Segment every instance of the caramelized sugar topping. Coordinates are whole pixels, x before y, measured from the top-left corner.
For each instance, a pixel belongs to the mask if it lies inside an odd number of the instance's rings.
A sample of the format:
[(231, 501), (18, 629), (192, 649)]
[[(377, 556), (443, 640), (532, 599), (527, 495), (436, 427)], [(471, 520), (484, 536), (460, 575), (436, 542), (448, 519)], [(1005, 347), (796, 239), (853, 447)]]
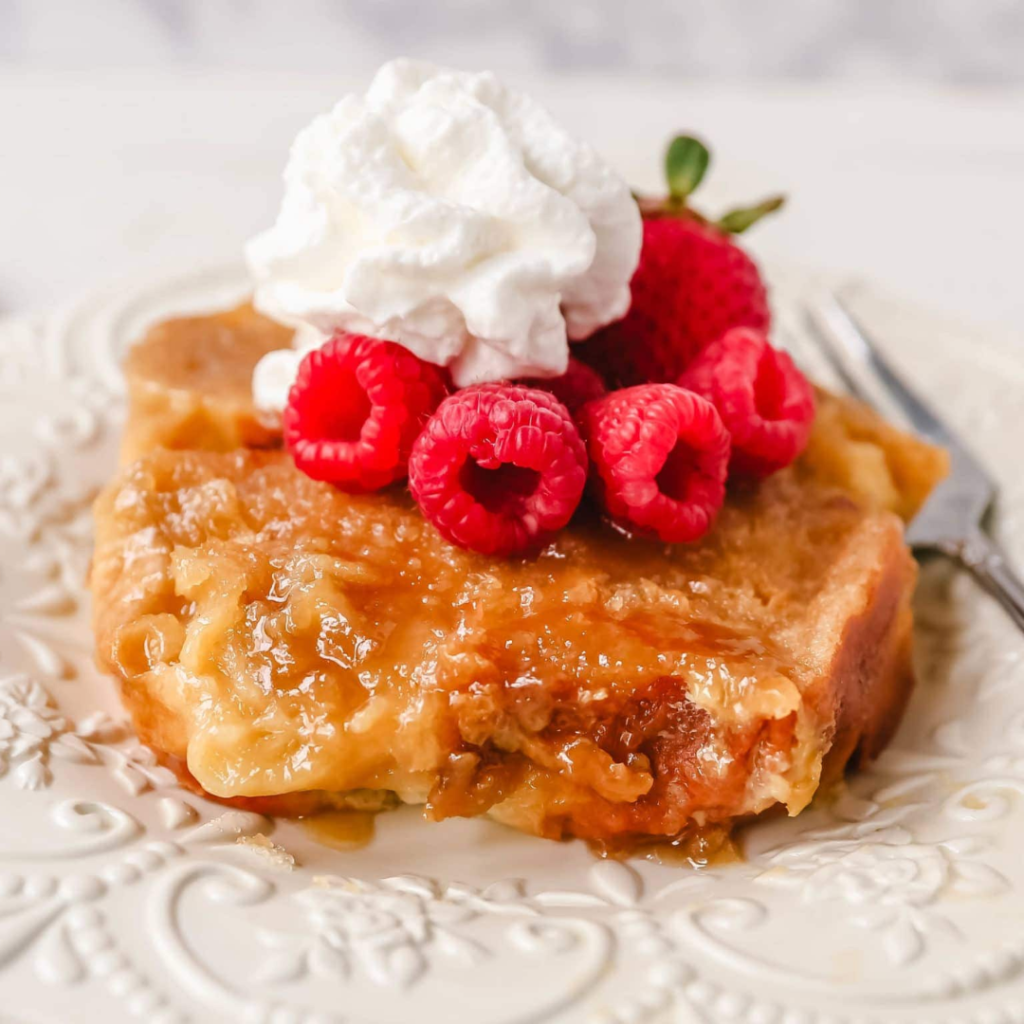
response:
[(93, 580), (100, 656), (124, 681), (126, 699), (145, 738), (159, 750), (184, 759), (200, 786), (216, 796), (256, 798), (303, 791), (392, 790), (405, 800), (427, 802), (431, 816), (492, 812), (542, 835), (678, 834), (696, 812), (714, 821), (752, 812), (780, 800), (798, 811), (812, 795), (835, 712), (824, 685), (850, 613), (869, 605), (879, 564), (903, 552), (897, 521), (865, 514), (847, 498), (780, 474), (754, 491), (731, 494), (716, 530), (699, 546), (666, 546), (620, 536), (596, 521), (580, 520), (533, 560), (491, 560), (448, 545), (422, 519), (402, 489), (353, 497), (302, 476), (284, 454), (239, 451), (229, 454), (156, 452), (127, 468), (97, 505), (98, 537)]

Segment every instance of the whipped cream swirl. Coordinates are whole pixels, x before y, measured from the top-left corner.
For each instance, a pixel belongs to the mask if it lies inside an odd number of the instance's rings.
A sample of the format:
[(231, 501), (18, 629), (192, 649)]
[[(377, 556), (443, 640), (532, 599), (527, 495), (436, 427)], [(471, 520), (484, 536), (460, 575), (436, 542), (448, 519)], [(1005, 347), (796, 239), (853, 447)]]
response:
[[(276, 224), (246, 247), (258, 310), (298, 328), (297, 347), (307, 348), (337, 328), (394, 340), (429, 362), (449, 367), (457, 386), (521, 376), (557, 376), (567, 368), (568, 344), (625, 315), (630, 302), (629, 282), (638, 261), (642, 230), (639, 212), (626, 184), (585, 144), (575, 141), (532, 99), (501, 84), (491, 73), (464, 74), (405, 59), (382, 66), (365, 96), (349, 95), (303, 130), (293, 144), (285, 175), (285, 193)], [(298, 351), (269, 355), (254, 376), (255, 399), (262, 408), (281, 409), (298, 364)]]

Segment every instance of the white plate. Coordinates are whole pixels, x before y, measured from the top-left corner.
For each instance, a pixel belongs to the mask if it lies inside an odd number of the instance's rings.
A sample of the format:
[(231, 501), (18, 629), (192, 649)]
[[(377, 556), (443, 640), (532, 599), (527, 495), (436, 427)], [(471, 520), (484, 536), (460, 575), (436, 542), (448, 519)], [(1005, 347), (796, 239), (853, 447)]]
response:
[[(85, 303), (67, 316), (0, 323), (0, 764), (0, 1020), (21, 1022), (352, 1021), (360, 1024), (680, 1021), (800, 1024), (1024, 1021), (1024, 644), (994, 605), (940, 564), (927, 567), (918, 602), (919, 689), (892, 749), (831, 805), (750, 829), (745, 863), (700, 871), (651, 863), (598, 861), (580, 844), (549, 844), (480, 820), (425, 824), (413, 808), (380, 817), (375, 841), (363, 850), (340, 853), (312, 843), (298, 825), (225, 810), (183, 792), (121, 726), (113, 688), (92, 666), (83, 577), (90, 550), (89, 500), (113, 468), (120, 413), (118, 355), (145, 323), (160, 315), (228, 301), (242, 286), (233, 271), (135, 287)], [(860, 310), (1004, 480), (1004, 538), (1024, 556), (1024, 477), (1019, 471), (1024, 362), (1014, 345), (971, 336), (863, 293)], [(236, 838), (267, 833), (299, 862), (295, 871), (276, 867)], [(781, 324), (792, 323), (796, 279), (778, 291)]]

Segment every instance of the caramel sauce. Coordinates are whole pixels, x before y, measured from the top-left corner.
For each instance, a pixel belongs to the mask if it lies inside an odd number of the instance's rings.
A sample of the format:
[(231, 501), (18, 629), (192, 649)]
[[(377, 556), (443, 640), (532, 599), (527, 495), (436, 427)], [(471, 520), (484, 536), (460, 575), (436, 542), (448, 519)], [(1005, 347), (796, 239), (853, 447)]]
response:
[(635, 838), (593, 841), (587, 844), (597, 857), (620, 860), (640, 858), (664, 865), (702, 869), (744, 862), (742, 847), (728, 824), (692, 826), (673, 838)]
[(376, 812), (355, 810), (329, 810), (298, 819), (306, 833), (317, 842), (332, 849), (343, 851), (350, 851), (363, 848), (371, 842), (375, 833)]
[(875, 564), (901, 541), (894, 520), (877, 529), (857, 508), (778, 473), (754, 493), (732, 497), (702, 544), (672, 547), (620, 537), (583, 515), (534, 559), (488, 559), (445, 544), (398, 487), (366, 496), (344, 494), (298, 473), (286, 454), (238, 450), (230, 453), (156, 451), (127, 469), (97, 504), (97, 545), (92, 578), (100, 656), (125, 682), (124, 695), (142, 735), (156, 748), (183, 759), (203, 790), (221, 799), (268, 799), (315, 791), (331, 796), (357, 789), (393, 791), (405, 802), (428, 803), (431, 818), (490, 813), (507, 824), (557, 839), (679, 835), (697, 812), (714, 807), (717, 822), (757, 812), (779, 799), (798, 811), (816, 789), (820, 709), (803, 694), (826, 673), (844, 618), (809, 616), (826, 585), (842, 593), (842, 575), (822, 576), (817, 564), (848, 565), (852, 593), (862, 580), (861, 558)]

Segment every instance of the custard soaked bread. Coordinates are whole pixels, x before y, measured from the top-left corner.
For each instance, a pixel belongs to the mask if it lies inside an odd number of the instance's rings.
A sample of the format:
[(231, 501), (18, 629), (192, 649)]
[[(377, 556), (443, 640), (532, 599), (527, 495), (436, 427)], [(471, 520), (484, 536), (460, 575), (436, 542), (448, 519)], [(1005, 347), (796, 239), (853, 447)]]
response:
[(544, 835), (676, 834), (697, 814), (715, 822), (783, 803), (795, 813), (811, 799), (830, 747), (838, 769), (854, 750), (876, 753), (895, 723), (909, 688), (910, 594), (915, 572), (895, 516), (866, 513), (837, 492), (800, 484), (787, 472), (729, 503), (707, 541), (695, 547), (667, 547), (614, 537), (597, 524), (574, 525), (535, 560), (488, 560), (443, 542), (399, 490), (364, 497), (349, 496), (297, 473), (285, 454), (241, 451), (229, 454), (156, 452), (127, 468), (100, 501), (93, 582), (100, 657), (123, 681), (124, 697), (144, 741), (183, 763), (202, 788), (217, 797), (269, 797), (316, 790), (325, 802), (352, 788), (394, 791), (403, 801), (427, 802), (434, 817), (492, 811), (502, 819)]
[(289, 346), (293, 332), (256, 313), (248, 303), (237, 308), (212, 315), (176, 318), (157, 324), (128, 354), (124, 367), (128, 388), (129, 414), (122, 445), (122, 462), (127, 463), (154, 448), (228, 450), (241, 446), (262, 447), (277, 445), (279, 432), (261, 421), (252, 402), (252, 373), (257, 362), (268, 352)]
[[(840, 430), (847, 402), (821, 395), (825, 430), (811, 443), (811, 457), (759, 484), (730, 494), (713, 531), (695, 546), (672, 546), (621, 537), (581, 515), (535, 559), (490, 559), (443, 542), (400, 488), (354, 497), (307, 478), (282, 451), (152, 451), (125, 468), (96, 503), (97, 540), (92, 579), (99, 658), (117, 676), (140, 736), (186, 779), (216, 797), (282, 813), (397, 798), (426, 805), (431, 818), (485, 813), (535, 834), (614, 840), (681, 834), (783, 805), (794, 814), (808, 803), (823, 777), (878, 753), (895, 727), (912, 685), (910, 600), (916, 572), (891, 505), (909, 512), (945, 470), (942, 454), (877, 422), (877, 456), (865, 458), (872, 432)], [(254, 414), (217, 372), (192, 378), (193, 400), (242, 433)], [(873, 473), (858, 477), (857, 500), (835, 484), (852, 442)], [(255, 361), (247, 325), (237, 331), (235, 379), (242, 379)], [(149, 390), (160, 390), (160, 334), (149, 338)], [(134, 400), (129, 428), (148, 438), (148, 408)], [(197, 438), (202, 446), (224, 447), (229, 430)], [(161, 432), (176, 436), (163, 404)], [(220, 356), (232, 362), (227, 337)]]
[(934, 487), (948, 473), (949, 459), (947, 452), (909, 435), (885, 421), (871, 408), (852, 398), (836, 396), (818, 388), (815, 423), (808, 445), (797, 466), (799, 477), (839, 488), (867, 506), (891, 510), (907, 521), (914, 516)]

